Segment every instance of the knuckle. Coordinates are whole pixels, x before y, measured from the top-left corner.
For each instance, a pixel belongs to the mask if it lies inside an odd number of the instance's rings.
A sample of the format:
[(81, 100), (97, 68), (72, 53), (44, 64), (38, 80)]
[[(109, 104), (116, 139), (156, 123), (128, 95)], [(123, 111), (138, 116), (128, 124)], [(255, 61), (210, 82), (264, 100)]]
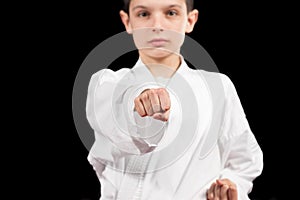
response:
[(153, 89), (150, 89), (148, 92), (149, 95), (155, 95), (156, 93), (157, 92)]
[(228, 183), (232, 183), (231, 182), (228, 178), (225, 178), (221, 180), (224, 181)]
[(162, 95), (166, 92), (164, 88), (159, 88), (158, 90), (157, 88), (157, 92), (161, 95)]
[(145, 112), (144, 112), (140, 110), (139, 112), (138, 112), (141, 117), (145, 116)]
[(140, 95), (140, 99), (144, 101), (148, 99), (148, 95), (145, 93), (144, 93)]
[(140, 101), (139, 97), (135, 98), (134, 101), (135, 105), (137, 105)]

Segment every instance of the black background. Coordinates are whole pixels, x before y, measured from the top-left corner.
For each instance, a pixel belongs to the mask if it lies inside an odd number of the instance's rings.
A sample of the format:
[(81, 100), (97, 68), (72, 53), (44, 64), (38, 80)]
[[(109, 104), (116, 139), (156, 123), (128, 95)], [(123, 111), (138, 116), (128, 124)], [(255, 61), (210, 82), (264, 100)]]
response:
[[(38, 177), (34, 182), (36, 186), (29, 187), (33, 190), (26, 190), (33, 198), (37, 196), (41, 199), (97, 200), (100, 195), (100, 185), (94, 172), (87, 160), (88, 151), (81, 142), (75, 127), (72, 112), (72, 95), (73, 85), (79, 68), (85, 58), (93, 48), (106, 39), (125, 30), (119, 18), (119, 11), (121, 7), (121, 1), (111, 1), (86, 2), (57, 3), (53, 2), (30, 5), (26, 2), (26, 7), (36, 7), (28, 10), (9, 25), (14, 26), (18, 25), (15, 40), (24, 42), (19, 46), (18, 51), (27, 56), (19, 57), (23, 62), (27, 61), (28, 65), (24, 71), (32, 76), (26, 76), (26, 86), (21, 98), (27, 100), (30, 95), (36, 96), (31, 102), (30, 106), (24, 106), (28, 113), (33, 115), (27, 124), (35, 126), (29, 132), (38, 132), (34, 145), (27, 145), (33, 152), (33, 162), (33, 166), (28, 164), (24, 166), (28, 171), (26, 178), (22, 185), (26, 185), (31, 178)], [(279, 6), (274, 3), (265, 3), (250, 1), (230, 1), (202, 0), (196, 1), (195, 6), (199, 11), (199, 19), (196, 25), (194, 32), (189, 35), (201, 44), (211, 56), (217, 65), (220, 72), (229, 76), (235, 85), (251, 127), (264, 153), (264, 169), (262, 175), (254, 181), (254, 188), (250, 195), (251, 199), (260, 200), (282, 199), (286, 193), (284, 185), (289, 185), (285, 181), (287, 165), (293, 163), (283, 152), (286, 148), (282, 138), (293, 132), (289, 129), (290, 115), (286, 112), (287, 97), (290, 92), (284, 82), (290, 77), (284, 69), (289, 64), (284, 56), (283, 41), (278, 29), (278, 25), (283, 26), (277, 11), (272, 7)], [(27, 54), (28, 49), (34, 49), (33, 53)], [(38, 110), (37, 114), (32, 114), (32, 110)], [(14, 15), (22, 12), (14, 11)], [(23, 119), (28, 117), (24, 114)]]

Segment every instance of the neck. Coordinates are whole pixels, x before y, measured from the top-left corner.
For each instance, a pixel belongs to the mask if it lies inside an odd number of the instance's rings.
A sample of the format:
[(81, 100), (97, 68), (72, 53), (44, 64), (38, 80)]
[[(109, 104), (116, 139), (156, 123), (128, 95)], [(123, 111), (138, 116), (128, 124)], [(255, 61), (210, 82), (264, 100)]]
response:
[(179, 67), (181, 64), (181, 59), (180, 55), (176, 54), (169, 54), (168, 56), (160, 57), (150, 57), (140, 52), (140, 57), (142, 61), (147, 67), (154, 76), (159, 75), (157, 74), (158, 72), (161, 76), (162, 70), (163, 68), (164, 70), (163, 71), (167, 72), (168, 70), (168, 73), (163, 73), (165, 75), (169, 77), (173, 75)]

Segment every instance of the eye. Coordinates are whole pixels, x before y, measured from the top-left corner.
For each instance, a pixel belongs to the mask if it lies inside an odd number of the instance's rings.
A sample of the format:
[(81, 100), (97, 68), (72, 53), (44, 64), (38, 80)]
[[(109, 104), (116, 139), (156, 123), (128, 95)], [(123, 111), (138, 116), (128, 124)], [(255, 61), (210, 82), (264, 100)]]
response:
[(145, 17), (149, 16), (149, 13), (145, 11), (142, 11), (138, 13), (138, 17)]
[(173, 10), (171, 10), (167, 12), (167, 15), (171, 16), (175, 16), (178, 15), (177, 11)]

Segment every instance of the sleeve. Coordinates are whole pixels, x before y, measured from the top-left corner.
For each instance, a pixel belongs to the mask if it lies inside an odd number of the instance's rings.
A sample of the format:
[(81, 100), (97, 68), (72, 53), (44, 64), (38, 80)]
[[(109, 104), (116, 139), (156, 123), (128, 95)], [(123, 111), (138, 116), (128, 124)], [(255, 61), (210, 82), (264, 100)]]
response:
[(225, 85), (226, 96), (225, 109), (225, 116), (224, 123), (222, 127), (222, 134), (219, 141), (223, 170), (220, 178), (226, 178), (234, 182), (237, 186), (239, 199), (244, 200), (249, 199), (248, 195), (251, 191), (253, 186), (253, 180), (262, 173), (263, 165), (263, 156), (262, 151), (255, 137), (250, 128), (243, 109), (235, 88), (230, 79), (226, 76)]
[[(144, 120), (138, 118), (133, 110), (133, 104), (134, 98), (146, 88), (157, 87), (150, 84), (137, 87), (133, 84), (123, 84), (121, 80), (128, 72), (128, 70), (122, 70), (116, 72), (106, 69), (100, 71), (92, 76), (89, 85), (86, 106), (86, 113), (88, 121), (95, 133), (95, 142), (92, 148), (92, 150), (97, 156), (109, 161), (113, 162), (117, 157), (121, 157), (128, 154), (142, 154), (151, 151), (156, 147), (155, 143), (160, 140), (156, 138), (148, 138), (140, 137), (138, 133), (140, 130), (136, 124), (137, 119), (141, 123), (145, 123), (146, 118)], [(162, 126), (156, 119), (157, 126)]]

